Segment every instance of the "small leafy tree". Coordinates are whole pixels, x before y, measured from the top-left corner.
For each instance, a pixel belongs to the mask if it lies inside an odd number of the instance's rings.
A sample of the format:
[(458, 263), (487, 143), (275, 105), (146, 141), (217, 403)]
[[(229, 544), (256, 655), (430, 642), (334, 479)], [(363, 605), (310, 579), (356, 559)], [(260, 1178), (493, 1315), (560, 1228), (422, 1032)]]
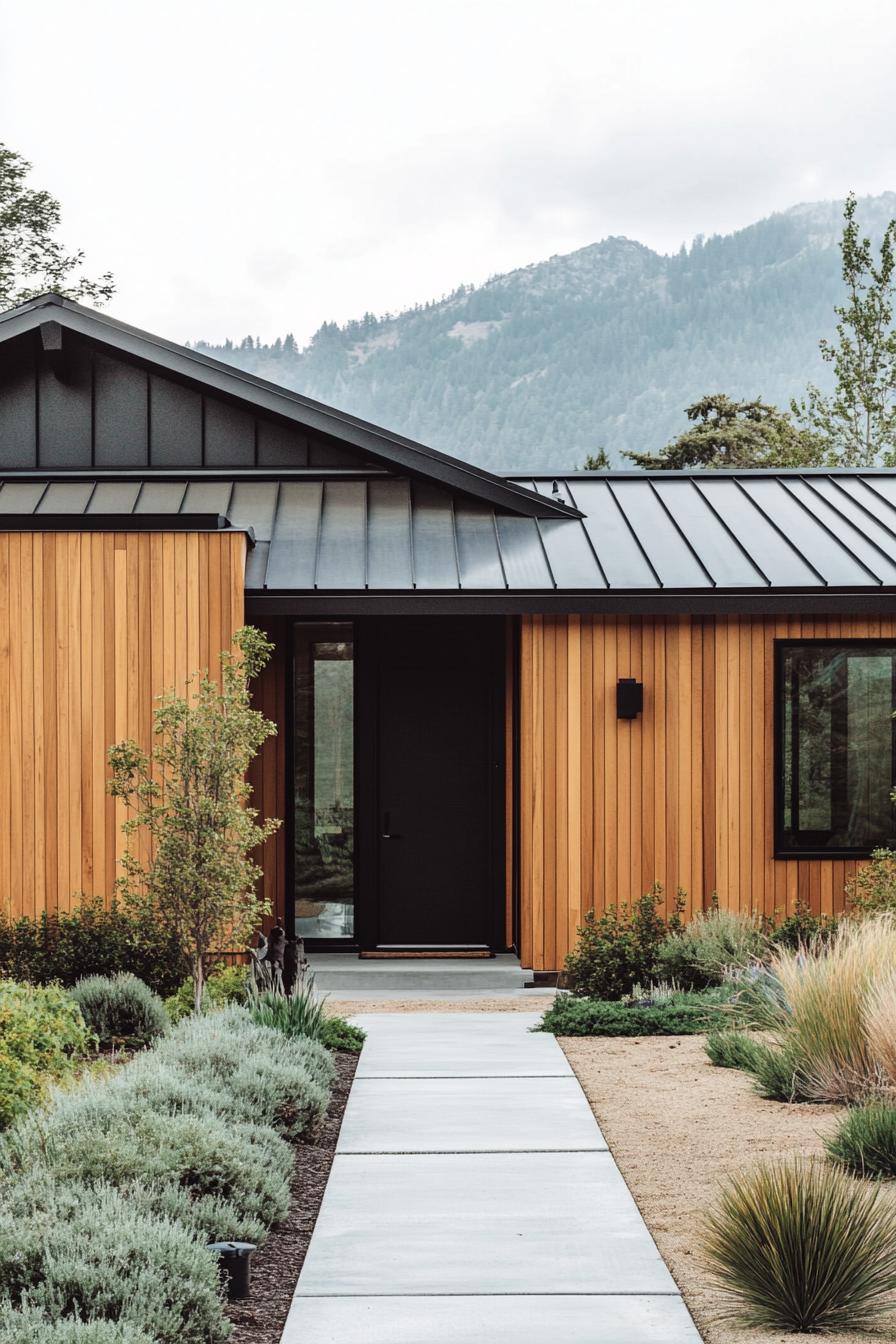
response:
[[(168, 690), (159, 697), (154, 713), (154, 735), (158, 742), (151, 755), (130, 739), (110, 748), (110, 794), (124, 801), (130, 812), (122, 826), (128, 841), (117, 886), (129, 902), (149, 908), (189, 954), (192, 965), (195, 1010), (200, 1011), (209, 956), (229, 945), (244, 945), (270, 906), (256, 894), (261, 871), (250, 854), (279, 827), (279, 820), (258, 821), (258, 812), (247, 804), (251, 790), (245, 778), (248, 766), (266, 739), (276, 732), (275, 726), (251, 706), (250, 682), (268, 662), (273, 647), (259, 630), (246, 625), (232, 637), (236, 652), (225, 650), (220, 656), (220, 685), (206, 673), (192, 677), (187, 696)], [(131, 837), (143, 837), (142, 856), (131, 847)]]
[(628, 452), (624, 455), (639, 467), (656, 470), (677, 470), (695, 468), (780, 468), (822, 465), (825, 460), (825, 441), (812, 430), (798, 427), (784, 410), (758, 400), (738, 402), (722, 393), (707, 395), (685, 409), (692, 426), (664, 447), (658, 454)]
[(19, 154), (0, 143), (0, 310), (24, 302), (40, 293), (51, 291), (73, 299), (89, 299), (98, 305), (110, 299), (115, 289), (112, 275), (107, 273), (94, 280), (77, 274), (85, 257), (82, 251), (67, 252), (55, 235), (61, 216), (59, 202), (46, 191), (30, 188), (25, 184), (32, 165)]
[(836, 381), (834, 394), (827, 396), (811, 383), (803, 400), (792, 402), (792, 410), (805, 427), (827, 440), (829, 459), (843, 466), (869, 466), (881, 461), (886, 465), (896, 464), (896, 327), (893, 322), (896, 297), (896, 220), (891, 220), (884, 231), (878, 262), (874, 262), (870, 238), (860, 236), (856, 215), (856, 196), (851, 192), (844, 206), (844, 227), (841, 241), (842, 273), (847, 293), (845, 304), (835, 307), (837, 341), (820, 340), (822, 358), (833, 365)]

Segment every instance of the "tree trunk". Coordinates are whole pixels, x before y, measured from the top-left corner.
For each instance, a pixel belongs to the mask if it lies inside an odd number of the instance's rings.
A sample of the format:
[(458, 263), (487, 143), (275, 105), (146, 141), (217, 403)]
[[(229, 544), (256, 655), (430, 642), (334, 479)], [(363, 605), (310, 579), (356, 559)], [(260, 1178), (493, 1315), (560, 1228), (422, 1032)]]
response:
[(199, 1015), (202, 1010), (204, 994), (204, 959), (201, 953), (194, 957), (193, 977), (194, 983), (194, 1014)]

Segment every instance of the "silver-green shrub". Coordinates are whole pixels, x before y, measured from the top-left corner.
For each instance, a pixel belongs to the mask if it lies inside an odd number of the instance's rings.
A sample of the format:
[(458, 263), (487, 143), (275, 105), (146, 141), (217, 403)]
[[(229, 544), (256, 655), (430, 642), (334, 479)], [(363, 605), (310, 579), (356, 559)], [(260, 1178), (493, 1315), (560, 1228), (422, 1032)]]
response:
[(124, 1190), (139, 1184), (155, 1192), (167, 1186), (184, 1192), (192, 1199), (192, 1224), (217, 1237), (224, 1234), (214, 1224), (214, 1209), (204, 1201), (225, 1201), (253, 1226), (239, 1229), (241, 1235), (262, 1226), (269, 1227), (284, 1217), (288, 1204), (292, 1154), (286, 1143), (268, 1126), (223, 1118), (210, 1111), (157, 1113), (142, 1106), (123, 1089), (113, 1089), (99, 1081), (88, 1081), (75, 1092), (56, 1092), (48, 1108), (25, 1117), (6, 1135), (3, 1154), (10, 1172), (24, 1174), (43, 1165), (58, 1182), (106, 1183)]
[(233, 1008), (183, 1022), (152, 1053), (161, 1064), (187, 1074), (195, 1084), (228, 1095), (230, 1104), (243, 1115), (275, 1126), (295, 1138), (324, 1114), (335, 1069), (329, 1051), (313, 1042), (285, 1037), (274, 1030), (254, 1024), (245, 1009)]
[(77, 1204), (63, 1200), (64, 1218), (58, 1201), (31, 1210), (27, 1217), (0, 1204), (0, 1294), (17, 1306), (24, 1300), (53, 1320), (91, 1316), (130, 1326), (146, 1333), (155, 1344), (223, 1344), (231, 1330), (224, 1315), (219, 1278), (214, 1258), (193, 1234), (176, 1222), (140, 1213), (119, 1190), (100, 1187), (80, 1192)]
[(19, 1310), (13, 1309), (9, 1300), (0, 1303), (0, 1344), (154, 1344), (150, 1336), (125, 1322), (70, 1318), (52, 1321), (43, 1311), (26, 1305)]
[(69, 992), (71, 997), (78, 1006), (86, 1022), (102, 1044), (126, 1041), (147, 1044), (164, 1033), (169, 1025), (169, 1019), (161, 998), (137, 977), (126, 972), (110, 976), (96, 975), (79, 980)]
[(749, 967), (769, 950), (770, 938), (759, 915), (715, 908), (705, 912), (699, 912), (679, 931), (669, 934), (658, 948), (656, 974), (687, 988), (702, 988), (721, 983), (727, 972)]

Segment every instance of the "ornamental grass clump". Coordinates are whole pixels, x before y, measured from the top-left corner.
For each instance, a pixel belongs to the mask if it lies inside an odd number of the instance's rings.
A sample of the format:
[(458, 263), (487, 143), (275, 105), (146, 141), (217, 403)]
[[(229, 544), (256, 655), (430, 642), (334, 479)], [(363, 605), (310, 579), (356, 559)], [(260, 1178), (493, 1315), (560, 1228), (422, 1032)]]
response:
[(25, 1304), (54, 1320), (102, 1319), (143, 1332), (156, 1344), (224, 1344), (232, 1330), (224, 1315), (217, 1264), (200, 1240), (180, 1223), (139, 1212), (121, 1192), (105, 1187), (82, 1191), (77, 1204), (69, 1203), (62, 1218), (57, 1203), (31, 1208), (26, 1216), (0, 1202), (0, 1293), (15, 1309)]
[(896, 916), (883, 914), (861, 921), (844, 921), (828, 941), (818, 940), (801, 949), (775, 948), (769, 956), (767, 971), (741, 981), (737, 1002), (740, 1013), (753, 1026), (768, 1032), (778, 1057), (767, 1056), (768, 1068), (782, 1074), (792, 1069), (792, 1098), (801, 1101), (853, 1104), (878, 1094), (887, 1081), (887, 1024), (896, 1018), (896, 990), (891, 988), (896, 957)]
[(789, 1164), (769, 1163), (728, 1181), (716, 1206), (706, 1217), (702, 1244), (709, 1268), (718, 1285), (734, 1300), (730, 1313), (745, 1325), (799, 1331), (854, 1329), (871, 1324), (896, 1286), (896, 1209), (880, 1200), (881, 1188), (864, 1186), (832, 1167), (805, 1158)]
[(831, 1160), (860, 1176), (872, 1178), (896, 1178), (896, 1106), (886, 1101), (875, 1101), (849, 1110), (833, 1135), (825, 1141), (825, 1148)]
[(137, 977), (128, 973), (120, 973), (113, 976), (92, 976), (79, 980), (70, 992), (72, 1000), (78, 1005), (85, 1020), (102, 1046), (120, 1043), (146, 1045), (166, 1031), (169, 1025), (169, 1019), (162, 1000)]
[(252, 993), (249, 1004), (250, 1015), (255, 1023), (280, 1032), (289, 1037), (304, 1037), (318, 1042), (323, 1035), (325, 1019), (324, 999), (314, 991), (313, 984), (307, 983), (296, 987), (291, 994), (279, 993), (273, 990)]

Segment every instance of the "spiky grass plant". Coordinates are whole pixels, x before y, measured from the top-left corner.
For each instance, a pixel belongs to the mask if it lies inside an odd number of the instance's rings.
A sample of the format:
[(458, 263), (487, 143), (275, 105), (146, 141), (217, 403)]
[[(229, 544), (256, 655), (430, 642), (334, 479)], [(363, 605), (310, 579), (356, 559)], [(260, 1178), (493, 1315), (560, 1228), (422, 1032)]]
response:
[(748, 1033), (728, 1029), (711, 1031), (706, 1035), (705, 1052), (712, 1063), (718, 1067), (729, 1068), (752, 1072), (758, 1056), (762, 1049), (762, 1043)]
[(767, 1163), (727, 1182), (716, 1205), (705, 1218), (702, 1247), (711, 1273), (723, 1291), (733, 1299), (730, 1314), (746, 1325), (800, 1331), (851, 1329), (872, 1324), (884, 1304), (883, 1299), (896, 1288), (896, 1209), (880, 1201), (880, 1188), (863, 1186), (836, 1169), (804, 1158), (791, 1163)]
[(732, 969), (748, 967), (765, 954), (770, 944), (769, 935), (760, 916), (752, 913), (731, 911), (716, 907), (708, 911), (696, 913), (683, 928), (668, 935), (658, 950), (657, 965), (659, 973), (687, 987), (699, 988), (721, 983), (726, 973)]
[(847, 1169), (861, 1176), (872, 1178), (896, 1178), (896, 1105), (883, 1101), (875, 1101), (849, 1110), (833, 1135), (824, 1142), (829, 1158)]
[(252, 993), (249, 1002), (249, 1011), (253, 1021), (258, 1024), (280, 1032), (290, 1038), (302, 1037), (317, 1041), (321, 1040), (325, 1027), (324, 999), (316, 993), (312, 984), (303, 984), (288, 995), (271, 990)]

